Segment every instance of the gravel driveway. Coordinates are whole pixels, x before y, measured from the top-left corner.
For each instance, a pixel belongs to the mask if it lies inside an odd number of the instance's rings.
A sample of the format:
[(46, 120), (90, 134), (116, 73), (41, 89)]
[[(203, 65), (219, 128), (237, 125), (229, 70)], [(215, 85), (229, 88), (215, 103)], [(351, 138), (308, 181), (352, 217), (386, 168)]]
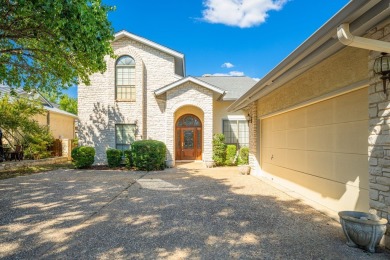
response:
[(347, 246), (339, 224), (331, 219), (299, 201), (251, 176), (238, 175), (236, 168), (194, 169), (183, 167), (157, 172), (94, 171), (60, 170), (0, 181), (0, 258), (11, 259), (227, 259), (390, 259), (388, 252), (372, 254)]

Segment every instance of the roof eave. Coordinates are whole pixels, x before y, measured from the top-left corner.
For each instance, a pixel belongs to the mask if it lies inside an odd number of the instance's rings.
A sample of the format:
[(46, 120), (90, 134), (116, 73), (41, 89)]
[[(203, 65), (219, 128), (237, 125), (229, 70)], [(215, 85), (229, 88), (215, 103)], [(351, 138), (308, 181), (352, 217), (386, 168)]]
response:
[[(350, 2), (314, 33), (273, 69), (250, 89), (234, 102), (232, 105), (228, 107), (228, 111), (236, 111), (245, 107), (250, 103), (256, 100), (260, 97), (281, 86), (281, 82), (280, 78), (293, 71), (294, 67), (298, 64), (302, 68), (305, 68), (300, 74), (309, 69), (317, 63), (312, 62), (316, 56), (312, 54), (317, 51), (322, 54), (317, 56), (318, 60), (322, 60), (339, 50), (345, 47), (337, 39), (336, 35), (338, 26), (343, 23), (346, 22), (352, 23), (352, 30), (359, 30), (359, 34), (365, 33), (364, 28), (360, 30), (361, 22), (358, 21), (354, 26), (353, 22), (367, 14), (366, 12), (382, 1), (383, 5), (379, 7), (383, 10), (389, 10), (389, 1), (374, 0), (370, 1), (358, 0), (350, 1)], [(259, 92), (272, 85), (273, 86), (272, 90), (259, 94)], [(373, 27), (377, 22), (374, 18), (371, 22)], [(305, 60), (306, 67), (299, 64), (299, 63)], [(309, 62), (307, 58), (310, 58), (311, 62)], [(275, 81), (279, 81), (277, 85)], [(325, 47), (325, 50), (320, 49)]]

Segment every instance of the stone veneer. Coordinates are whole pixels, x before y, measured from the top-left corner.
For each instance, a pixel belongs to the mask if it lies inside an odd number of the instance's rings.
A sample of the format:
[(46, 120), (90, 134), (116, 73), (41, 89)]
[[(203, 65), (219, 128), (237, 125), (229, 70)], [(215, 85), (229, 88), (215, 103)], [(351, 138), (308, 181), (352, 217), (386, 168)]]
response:
[(121, 123), (130, 124), (136, 124), (138, 129), (136, 134), (138, 139), (153, 139), (165, 142), (166, 138), (165, 125), (165, 116), (164, 111), (165, 105), (165, 101), (156, 99), (154, 95), (153, 91), (177, 80), (182, 77), (175, 75), (174, 64), (174, 57), (168, 54), (128, 38), (122, 38), (112, 43), (114, 52), (117, 56), (128, 55), (132, 56), (136, 63), (135, 69), (136, 85), (136, 102), (124, 102), (115, 100), (115, 64), (116, 60), (106, 56), (107, 66), (107, 71), (102, 74), (98, 73), (91, 75), (91, 86), (79, 85), (78, 92), (79, 137), (81, 145), (86, 145), (95, 147), (96, 151), (95, 163), (102, 164), (106, 163), (106, 149), (110, 147), (115, 149), (115, 124)]
[[(387, 87), (388, 91), (387, 97), (384, 93), (382, 81), (372, 70), (375, 58), (379, 57), (380, 53), (371, 51), (369, 64), (370, 74), (369, 99), (369, 135), (368, 142), (369, 146), (368, 151), (370, 187), (370, 208), (376, 210), (378, 216), (390, 220), (390, 129), (390, 86)], [(390, 18), (387, 21), (370, 30), (366, 37), (383, 41), (390, 42)], [(385, 242), (387, 247), (390, 248), (390, 225), (388, 225)]]
[(174, 160), (175, 150), (174, 140), (175, 126), (174, 117), (175, 119), (175, 113), (179, 108), (190, 105), (200, 108), (203, 112), (203, 118), (199, 118), (203, 121), (202, 129), (203, 143), (202, 156), (202, 160), (206, 162), (212, 161), (212, 147), (213, 125), (213, 91), (193, 83), (187, 82), (180, 86), (168, 91), (166, 95), (166, 125), (167, 137), (166, 142), (168, 151), (167, 160)]

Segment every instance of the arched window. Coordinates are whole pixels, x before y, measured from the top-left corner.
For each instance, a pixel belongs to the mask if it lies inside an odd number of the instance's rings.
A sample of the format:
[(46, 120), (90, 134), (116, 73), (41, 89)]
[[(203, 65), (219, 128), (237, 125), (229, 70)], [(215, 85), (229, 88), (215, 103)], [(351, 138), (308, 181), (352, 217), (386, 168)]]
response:
[(121, 56), (116, 63), (116, 99), (124, 101), (136, 101), (135, 97), (136, 93), (135, 88), (135, 62), (133, 58), (129, 56)]

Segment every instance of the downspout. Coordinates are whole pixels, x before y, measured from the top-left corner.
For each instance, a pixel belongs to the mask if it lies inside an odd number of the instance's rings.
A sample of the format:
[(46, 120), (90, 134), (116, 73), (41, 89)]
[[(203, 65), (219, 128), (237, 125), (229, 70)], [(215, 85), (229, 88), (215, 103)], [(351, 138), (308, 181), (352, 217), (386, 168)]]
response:
[(365, 38), (357, 36), (352, 35), (349, 29), (349, 24), (347, 23), (342, 23), (337, 29), (337, 35), (340, 42), (345, 45), (353, 47), (361, 48), (365, 49), (370, 50), (387, 53), (390, 53), (390, 42), (381, 41), (372, 39)]

